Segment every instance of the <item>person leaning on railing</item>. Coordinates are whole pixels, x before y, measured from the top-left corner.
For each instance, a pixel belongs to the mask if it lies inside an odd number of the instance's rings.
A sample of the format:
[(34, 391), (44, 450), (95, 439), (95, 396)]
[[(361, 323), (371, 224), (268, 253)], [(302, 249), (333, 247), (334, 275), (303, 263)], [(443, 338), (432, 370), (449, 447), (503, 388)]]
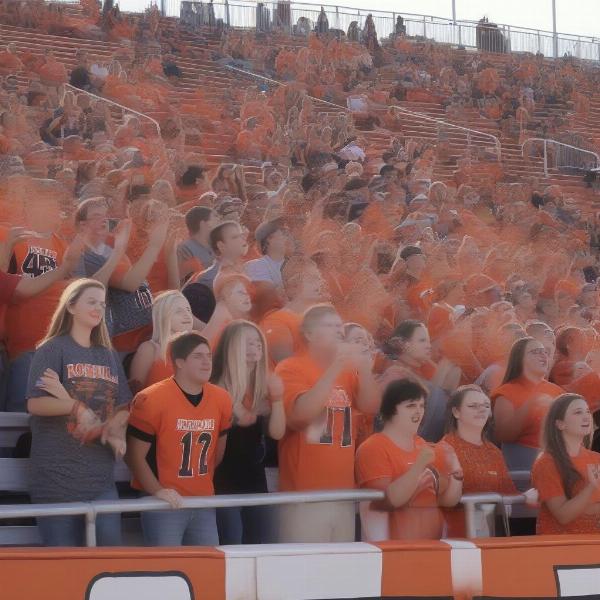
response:
[(139, 392), (133, 400), (127, 436), (128, 446), (125, 460), (133, 475), (132, 487), (144, 493), (166, 501), (175, 509), (142, 513), (143, 539), (148, 546), (219, 545), (215, 508), (182, 509), (182, 498), (186, 496), (210, 496), (214, 494), (213, 477), (215, 469), (223, 457), (232, 418), (232, 400), (226, 391), (208, 382), (212, 368), (212, 357), (208, 341), (198, 333), (190, 332), (181, 334), (171, 342), (170, 355), (176, 374)]
[(463, 471), (456, 455), (449, 445), (441, 443), (434, 447), (418, 436), (417, 432), (425, 414), (427, 392), (421, 384), (408, 379), (400, 379), (389, 383), (383, 395), (380, 412), (384, 424), (382, 432), (373, 434), (359, 447), (356, 458), (356, 481), (361, 488), (384, 490), (385, 500), (370, 503), (370, 511), (384, 511), (389, 514), (389, 539), (440, 539), (444, 531), (444, 519), (440, 507), (453, 507), (461, 500)]
[[(447, 409), (446, 434), (442, 440), (453, 448), (462, 467), (464, 476), (463, 485), (463, 494), (482, 493), (496, 493), (504, 495), (517, 495), (518, 491), (512, 481), (501, 452), (490, 440), (492, 421), (491, 401), (478, 385), (466, 385), (458, 388), (449, 399)], [(465, 513), (461, 506), (444, 510), (448, 537), (466, 537)]]

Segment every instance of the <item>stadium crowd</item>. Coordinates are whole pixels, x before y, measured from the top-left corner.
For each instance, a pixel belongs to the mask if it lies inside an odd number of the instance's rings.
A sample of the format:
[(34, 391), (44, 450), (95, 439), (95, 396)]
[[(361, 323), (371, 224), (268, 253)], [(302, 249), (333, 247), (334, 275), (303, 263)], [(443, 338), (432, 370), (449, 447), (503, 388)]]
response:
[[(600, 530), (600, 456), (589, 448), (600, 403), (600, 306), (596, 236), (598, 214), (567, 197), (559, 185), (503, 184), (498, 164), (465, 152), (452, 182), (433, 179), (441, 145), (404, 136), (385, 107), (390, 100), (443, 98), (448, 114), (472, 106), (499, 123), (512, 119), (525, 128), (538, 103), (574, 100), (581, 112), (588, 106), (576, 88), (589, 73), (573, 61), (547, 63), (536, 57), (513, 57), (504, 75), (487, 66), (485, 54), (471, 53), (461, 65), (446, 64), (442, 48), (413, 56), (411, 41), (401, 35), (381, 47), (369, 25), (357, 43), (326, 38), (325, 23), (298, 51), (289, 46), (276, 53), (247, 34), (224, 33), (222, 55), (260, 63), (289, 84), (269, 90), (257, 85), (223, 91), (219, 106), (199, 87), (194, 102), (173, 103), (169, 95), (182, 76), (177, 57), (194, 54), (183, 33), (164, 28), (154, 8), (138, 21), (85, 2), (79, 21), (51, 5), (3, 4), (4, 23), (85, 38), (134, 41), (103, 61), (80, 49), (70, 73), (52, 53), (30, 54), (8, 44), (0, 53), (0, 153), (0, 292), (5, 379), (0, 409), (31, 414), (31, 502), (42, 503), (118, 498), (113, 478), (114, 460), (125, 458), (136, 494), (160, 497), (174, 509), (142, 514), (143, 537), (148, 545), (255, 543), (276, 539), (291, 542), (355, 540), (355, 507), (322, 503), (285, 506), (279, 513), (275, 535), (270, 512), (264, 508), (180, 509), (183, 496), (365, 488), (384, 490), (385, 501), (370, 503), (369, 512), (384, 516), (390, 539), (408, 539), (466, 535), (460, 495), (475, 492), (518, 493), (508, 470), (529, 470), (539, 497), (538, 533), (586, 533)], [(193, 118), (200, 131), (232, 135), (231, 161), (211, 170), (185, 147), (193, 136), (181, 115)], [(81, 545), (84, 523), (75, 517), (45, 517), (37, 519), (45, 545)], [(102, 515), (96, 523), (100, 545), (121, 544), (120, 516)], [(120, 120), (103, 97), (140, 113), (160, 111), (162, 128), (132, 111)], [(397, 82), (391, 91), (378, 84), (380, 71), (395, 64)], [(350, 112), (323, 112), (313, 96), (348, 105)], [(380, 150), (366, 134), (374, 130), (389, 132), (389, 146)], [(482, 187), (472, 175), (478, 166), (495, 179)], [(248, 169), (259, 171), (260, 180), (249, 182)]]

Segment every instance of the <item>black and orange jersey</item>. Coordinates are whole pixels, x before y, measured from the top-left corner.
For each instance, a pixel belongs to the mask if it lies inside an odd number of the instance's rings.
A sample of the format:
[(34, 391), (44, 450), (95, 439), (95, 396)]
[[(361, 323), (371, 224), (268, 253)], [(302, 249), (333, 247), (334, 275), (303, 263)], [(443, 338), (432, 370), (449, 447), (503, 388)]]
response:
[[(134, 398), (130, 415), (128, 434), (153, 444), (155, 448), (155, 475), (164, 488), (174, 489), (183, 496), (205, 496), (214, 494), (213, 478), (215, 467), (216, 450), (219, 437), (227, 432), (231, 426), (232, 414), (232, 400), (225, 390), (208, 383), (203, 386), (202, 394), (197, 404), (191, 402), (172, 377), (155, 384), (139, 392)], [(141, 490), (140, 484), (133, 479), (132, 486)]]

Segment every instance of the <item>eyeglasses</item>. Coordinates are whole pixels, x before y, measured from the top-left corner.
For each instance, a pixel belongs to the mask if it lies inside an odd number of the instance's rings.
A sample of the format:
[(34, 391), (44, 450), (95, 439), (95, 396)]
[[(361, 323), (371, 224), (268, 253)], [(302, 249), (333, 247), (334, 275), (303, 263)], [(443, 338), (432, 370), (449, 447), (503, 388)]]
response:
[(538, 356), (547, 355), (547, 350), (544, 348), (533, 348), (535, 349), (528, 350), (528, 354), (534, 355)]

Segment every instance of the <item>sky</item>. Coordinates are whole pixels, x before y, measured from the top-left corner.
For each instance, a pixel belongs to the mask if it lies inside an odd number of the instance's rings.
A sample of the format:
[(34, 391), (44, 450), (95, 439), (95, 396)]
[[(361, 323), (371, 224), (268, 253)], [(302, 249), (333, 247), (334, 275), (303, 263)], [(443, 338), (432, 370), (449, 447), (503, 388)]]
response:
[[(485, 15), (493, 22), (551, 31), (552, 27), (552, 0), (455, 0), (456, 4), (457, 19), (477, 20)], [(600, 0), (556, 0), (557, 28), (558, 32), (600, 37)], [(369, 7), (375, 10), (383, 10), (448, 17), (452, 16), (452, 0), (339, 0), (339, 5), (364, 8)], [(313, 0), (302, 0), (306, 3), (336, 5), (335, 1)]]

